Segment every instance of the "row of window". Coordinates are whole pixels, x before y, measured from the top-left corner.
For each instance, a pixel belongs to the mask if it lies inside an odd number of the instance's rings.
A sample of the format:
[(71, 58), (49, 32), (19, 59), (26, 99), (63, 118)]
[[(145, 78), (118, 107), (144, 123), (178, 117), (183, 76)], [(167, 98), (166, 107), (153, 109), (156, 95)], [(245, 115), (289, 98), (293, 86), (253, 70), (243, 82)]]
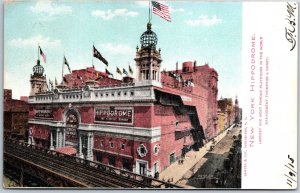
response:
[(82, 99), (82, 95), (80, 94), (75, 94), (77, 95), (73, 94), (75, 95), (63, 95), (63, 99), (80, 99), (78, 98)]
[(50, 100), (52, 99), (52, 96), (37, 96), (36, 99), (37, 101)]
[[(109, 142), (109, 147), (112, 148), (114, 148), (114, 142), (109, 141), (111, 142)], [(123, 150), (125, 149), (125, 144), (123, 143), (121, 144), (120, 145), (120, 149)], [(102, 140), (100, 140), (100, 146), (103, 147), (104, 147), (104, 141)]]
[[(110, 96), (114, 97), (115, 95), (115, 94), (120, 97), (121, 96), (121, 92), (120, 91), (116, 93), (115, 92), (107, 93), (103, 94), (105, 93), (95, 93), (95, 97), (100, 97), (98, 96), (102, 97), (104, 96), (108, 97)], [(82, 99), (82, 95), (80, 94), (75, 94), (71, 95), (63, 95), (63, 99)], [(36, 97), (36, 99), (37, 101), (48, 100), (52, 99), (52, 96), (47, 96), (43, 97), (39, 96), (40, 97)], [(134, 91), (130, 91), (129, 95), (132, 96), (134, 96)], [(123, 93), (123, 96), (127, 96), (128, 93), (125, 90)]]
[[(132, 166), (130, 165), (132, 165), (129, 159), (124, 158), (120, 161), (122, 161), (123, 169), (127, 170), (132, 171)], [(116, 156), (112, 155), (109, 155), (107, 156), (108, 160), (108, 164), (112, 166), (116, 166)], [(103, 154), (100, 152), (96, 152), (96, 161), (101, 162), (103, 162)]]
[[(102, 97), (106, 96), (107, 97), (112, 96), (113, 98), (116, 94), (119, 98), (121, 95), (121, 93), (119, 90), (117, 93), (113, 92), (109, 93), (108, 92), (104, 93), (100, 93), (96, 92), (95, 95), (95, 97), (100, 97), (98, 96)], [(127, 90), (126, 92), (125, 90), (123, 93), (122, 91), (123, 95), (123, 96), (127, 96), (128, 94)], [(130, 96), (134, 96), (134, 91), (130, 91)]]

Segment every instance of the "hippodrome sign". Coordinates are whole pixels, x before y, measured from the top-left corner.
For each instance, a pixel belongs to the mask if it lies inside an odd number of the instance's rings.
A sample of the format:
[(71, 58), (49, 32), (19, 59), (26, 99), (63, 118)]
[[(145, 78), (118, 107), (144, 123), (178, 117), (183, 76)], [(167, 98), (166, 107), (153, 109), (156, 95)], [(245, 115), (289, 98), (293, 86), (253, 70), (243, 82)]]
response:
[(131, 108), (122, 108), (113, 107), (109, 108), (96, 108), (95, 113), (95, 121), (98, 122), (110, 122), (127, 123), (132, 123), (133, 117), (133, 109)]
[(35, 110), (35, 118), (53, 118), (52, 108), (46, 107), (37, 107)]

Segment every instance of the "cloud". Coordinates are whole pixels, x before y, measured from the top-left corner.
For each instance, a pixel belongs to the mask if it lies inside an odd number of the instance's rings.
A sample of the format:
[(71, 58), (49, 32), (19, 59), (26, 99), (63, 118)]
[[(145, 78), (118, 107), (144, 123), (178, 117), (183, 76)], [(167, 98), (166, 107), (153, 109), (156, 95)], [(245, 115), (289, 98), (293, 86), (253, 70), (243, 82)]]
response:
[(129, 46), (130, 45), (122, 44), (117, 44), (107, 43), (103, 43), (105, 44), (101, 44), (98, 46), (101, 53), (102, 50), (105, 53), (109, 53), (111, 55), (120, 55), (133, 56), (135, 52), (135, 50), (134, 48)]
[(134, 2), (135, 4), (136, 5), (140, 7), (149, 7), (149, 2), (147, 1), (136, 1)]
[(171, 13), (180, 12), (184, 12), (184, 9), (182, 8), (178, 8), (178, 9), (171, 7), (170, 6), (170, 11)]
[(30, 7), (30, 10), (35, 13), (43, 13), (48, 15), (51, 16), (59, 15), (64, 14), (68, 14), (72, 13), (72, 10), (70, 6), (62, 5), (64, 4), (58, 5), (53, 3), (49, 0), (39, 0), (41, 1), (37, 1), (37, 3), (33, 6)]
[(184, 22), (188, 25), (196, 27), (199, 26), (204, 26), (208, 27), (213, 26), (219, 24), (223, 23), (222, 22), (222, 19), (218, 18), (215, 14), (214, 16), (210, 18), (209, 16), (205, 15), (201, 15), (198, 19), (192, 20), (187, 20)]
[(95, 10), (91, 12), (92, 16), (96, 17), (100, 17), (105, 20), (109, 20), (114, 18), (115, 17), (134, 17), (138, 15), (140, 13), (132, 11), (128, 11), (127, 9), (116, 9), (114, 10), (105, 10), (107, 11), (101, 10)]
[[(143, 0), (139, 0), (134, 2), (136, 4), (134, 5), (138, 5), (137, 6), (142, 8), (149, 7), (149, 1)], [(168, 5), (168, 2), (166, 1), (159, 1), (159, 3), (166, 5)]]
[(45, 37), (41, 35), (36, 35), (38, 36), (34, 36), (26, 38), (27, 39), (19, 38), (10, 40), (9, 43), (10, 46), (19, 47), (35, 47), (39, 44), (38, 43), (43, 46), (44, 45), (48, 47), (55, 48), (59, 47), (61, 45), (61, 41), (59, 40), (53, 40), (48, 37)]

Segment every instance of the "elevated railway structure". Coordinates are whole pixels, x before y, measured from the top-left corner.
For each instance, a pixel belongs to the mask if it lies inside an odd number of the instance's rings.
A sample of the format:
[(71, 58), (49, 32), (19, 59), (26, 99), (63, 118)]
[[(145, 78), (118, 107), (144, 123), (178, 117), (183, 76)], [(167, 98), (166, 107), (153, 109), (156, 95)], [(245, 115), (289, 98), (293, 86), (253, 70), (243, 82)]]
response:
[(28, 176), (32, 179), (36, 179), (40, 182), (41, 186), (52, 187), (71, 187), (94, 188), (154, 188), (181, 188), (180, 186), (170, 183), (158, 180), (154, 178), (136, 174), (132, 172), (105, 165), (97, 162), (87, 160), (73, 156), (68, 155), (55, 151), (13, 140), (4, 140), (4, 173), (9, 173), (9, 171), (14, 171), (14, 177), (20, 178), (16, 181), (22, 186), (24, 182), (24, 176)]

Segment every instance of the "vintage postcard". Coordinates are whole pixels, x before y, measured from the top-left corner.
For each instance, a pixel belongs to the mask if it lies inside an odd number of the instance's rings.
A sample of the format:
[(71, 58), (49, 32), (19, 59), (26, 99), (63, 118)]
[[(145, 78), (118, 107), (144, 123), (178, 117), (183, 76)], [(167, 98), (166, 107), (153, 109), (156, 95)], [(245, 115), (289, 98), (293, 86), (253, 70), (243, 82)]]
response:
[(4, 113), (3, 134), (3, 188), (69, 188), (92, 189), (161, 189), (165, 188), (182, 189), (297, 189), (297, 139), (298, 37), (298, 2), (233, 2), (173, 1), (103, 1), (95, 0), (81, 1), (53, 0), (23, 1), (4, 1), (4, 62), (3, 109)]

